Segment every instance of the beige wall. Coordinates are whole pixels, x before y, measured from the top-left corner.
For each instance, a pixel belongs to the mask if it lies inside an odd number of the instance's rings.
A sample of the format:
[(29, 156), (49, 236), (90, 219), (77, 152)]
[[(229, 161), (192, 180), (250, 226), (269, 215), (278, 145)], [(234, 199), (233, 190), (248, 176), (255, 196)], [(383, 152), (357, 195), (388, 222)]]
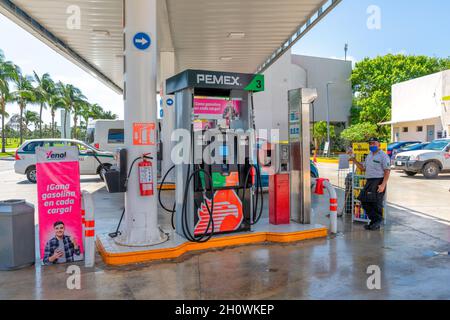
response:
[(266, 83), (266, 88), (264, 92), (255, 94), (254, 99), (256, 114), (256, 125), (258, 129), (280, 129), (280, 140), (288, 140), (288, 90), (300, 88), (314, 88), (318, 90), (319, 97), (314, 104), (314, 118), (315, 122), (326, 120), (327, 102), (326, 85), (330, 80), (334, 84), (329, 86), (330, 100), (330, 119), (331, 123), (348, 123), (352, 101), (352, 91), (349, 79), (352, 71), (352, 65), (350, 61), (346, 61), (322, 58), (293, 55), (288, 51), (270, 67), (264, 72)]
[[(437, 118), (436, 119), (420, 121), (399, 123), (393, 125), (393, 141), (423, 141), (423, 142), (427, 141), (427, 126), (431, 125), (435, 125), (435, 131), (433, 139), (437, 139), (437, 135), (438, 131), (442, 131), (443, 129), (441, 119)], [(417, 129), (420, 126), (424, 127), (422, 132), (418, 132)], [(403, 128), (408, 127), (408, 133), (403, 132)]]

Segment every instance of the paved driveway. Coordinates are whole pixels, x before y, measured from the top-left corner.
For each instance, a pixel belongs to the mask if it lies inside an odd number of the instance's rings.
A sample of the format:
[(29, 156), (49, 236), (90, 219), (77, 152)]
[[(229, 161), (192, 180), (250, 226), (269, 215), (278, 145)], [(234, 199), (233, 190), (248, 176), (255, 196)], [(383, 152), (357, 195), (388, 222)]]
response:
[[(422, 217), (437, 220), (450, 225), (450, 174), (442, 175), (437, 179), (433, 180), (429, 180), (420, 175), (413, 177), (406, 176), (403, 172), (393, 171), (391, 177), (388, 189), (388, 201), (391, 205), (400, 209), (406, 208), (411, 212)], [(335, 164), (324, 164), (322, 163), (318, 165), (321, 177), (329, 178), (333, 184), (338, 185), (338, 166)]]
[[(14, 172), (14, 161), (6, 160), (0, 160), (0, 200), (17, 199), (24, 199), (36, 206), (35, 215), (36, 221), (37, 223), (37, 190), (36, 185), (29, 182), (28, 181), (25, 175), (19, 175)], [(94, 192), (105, 186), (104, 184), (100, 179), (98, 175), (93, 176), (82, 176), (81, 181), (81, 189), (86, 190), (90, 192)]]

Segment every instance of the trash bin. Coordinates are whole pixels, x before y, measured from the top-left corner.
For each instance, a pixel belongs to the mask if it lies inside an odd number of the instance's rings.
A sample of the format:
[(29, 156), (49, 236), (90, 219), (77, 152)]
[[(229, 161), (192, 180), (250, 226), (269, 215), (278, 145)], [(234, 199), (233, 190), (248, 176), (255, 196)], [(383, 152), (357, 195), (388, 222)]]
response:
[(6, 201), (0, 201), (0, 270), (14, 270), (30, 266), (35, 263), (35, 234), (34, 211), (34, 206), (28, 203), (24, 200), (8, 200)]

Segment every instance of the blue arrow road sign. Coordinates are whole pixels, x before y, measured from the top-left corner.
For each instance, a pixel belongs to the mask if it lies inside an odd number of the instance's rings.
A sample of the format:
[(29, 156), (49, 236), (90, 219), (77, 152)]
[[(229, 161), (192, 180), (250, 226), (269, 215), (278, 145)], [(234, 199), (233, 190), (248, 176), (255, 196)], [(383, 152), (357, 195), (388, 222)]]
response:
[(136, 48), (140, 50), (145, 50), (149, 48), (151, 44), (151, 40), (150, 36), (146, 33), (140, 32), (135, 35), (133, 39), (133, 42)]
[(174, 103), (173, 99), (169, 98), (168, 100), (167, 98), (167, 104), (168, 106), (172, 106)]
[(160, 111), (160, 117), (163, 118), (164, 116), (164, 112), (162, 108)]

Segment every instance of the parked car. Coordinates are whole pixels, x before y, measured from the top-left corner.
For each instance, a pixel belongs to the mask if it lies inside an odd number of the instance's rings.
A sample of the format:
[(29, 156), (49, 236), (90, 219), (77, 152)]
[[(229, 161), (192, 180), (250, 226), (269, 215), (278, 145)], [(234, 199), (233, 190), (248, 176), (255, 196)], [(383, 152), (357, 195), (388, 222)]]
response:
[[(77, 146), (79, 150), (80, 175), (92, 175), (99, 174), (101, 178), (103, 172), (115, 164), (114, 153), (99, 150), (81, 141), (68, 139), (37, 139), (24, 142), (16, 151), (14, 168), (16, 173), (25, 175), (30, 182), (36, 183), (36, 156), (35, 152), (37, 147), (68, 146)], [(102, 164), (102, 165), (97, 161), (99, 160)]]
[(421, 172), (427, 179), (433, 179), (438, 177), (440, 173), (445, 173), (450, 172), (450, 139), (438, 139), (431, 143), (422, 150), (411, 151), (400, 153), (395, 157), (394, 166), (395, 170), (402, 170), (409, 176), (414, 176)]
[(403, 141), (399, 142), (395, 142), (388, 145), (388, 149), (387, 154), (392, 158), (394, 157), (398, 150), (408, 147), (413, 145), (423, 143), (420, 141)]
[(404, 152), (413, 151), (422, 150), (430, 144), (430, 142), (425, 142), (427, 143), (419, 143), (408, 146), (397, 150), (394, 150), (393, 153), (392, 158), (395, 159), (395, 156), (400, 153)]

